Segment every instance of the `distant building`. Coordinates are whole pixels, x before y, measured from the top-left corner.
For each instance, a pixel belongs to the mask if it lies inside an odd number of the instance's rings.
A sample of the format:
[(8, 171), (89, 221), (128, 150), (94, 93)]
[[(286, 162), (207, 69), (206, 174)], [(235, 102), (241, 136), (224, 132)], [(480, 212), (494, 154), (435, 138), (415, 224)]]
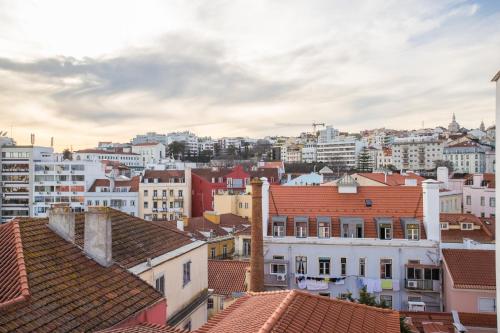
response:
[(151, 142), (147, 143), (132, 145), (131, 149), (133, 153), (140, 155), (142, 162), (141, 160), (143, 166), (160, 163), (166, 156), (166, 147), (163, 143), (155, 142)]
[(110, 207), (133, 216), (139, 216), (139, 188), (140, 176), (136, 176), (131, 179), (127, 179), (122, 177), (116, 179), (112, 178), (100, 179), (96, 179), (90, 188), (85, 194), (85, 198), (86, 206), (99, 206)]
[(495, 187), (495, 174), (473, 174), (467, 178), (467, 180), (463, 188), (464, 208), (464, 213), (471, 213), (479, 217), (494, 217), (495, 215), (496, 200)]
[(323, 183), (323, 175), (313, 172), (309, 174), (304, 174), (294, 178), (286, 182), (283, 186), (310, 186), (319, 185)]
[(356, 168), (358, 155), (362, 149), (364, 145), (362, 142), (353, 137), (337, 137), (333, 140), (324, 142), (318, 140), (317, 153), (317, 161), (336, 166), (344, 169), (347, 168), (349, 169)]
[(486, 166), (486, 149), (477, 144), (469, 143), (464, 143), (446, 147), (443, 150), (444, 160), (452, 162), (453, 168), (454, 173), (481, 173), (485, 172)]
[(301, 152), (302, 158), (302, 162), (307, 163), (312, 163), (317, 161), (317, 143), (313, 142), (308, 142), (302, 147)]
[(432, 136), (427, 136), (425, 137), (413, 137), (399, 138), (395, 140), (392, 146), (392, 159), (394, 167), (399, 170), (411, 170), (415, 171), (422, 170), (432, 170), (435, 166), (434, 161), (443, 159), (444, 142)]
[(138, 154), (121, 150), (114, 150), (110, 151), (97, 149), (86, 149), (73, 152), (73, 160), (78, 161), (111, 161), (118, 162), (127, 166), (133, 169), (139, 169), (143, 168), (143, 164), (141, 160), (141, 156)]
[(448, 131), (451, 133), (456, 133), (460, 131), (460, 126), (456, 120), (455, 113), (453, 113), (452, 120), (448, 126)]
[(153, 142), (167, 144), (167, 135), (154, 132), (149, 132), (144, 135), (136, 135), (136, 137), (131, 140), (131, 144), (133, 145), (137, 145), (147, 143), (155, 143)]
[(167, 147), (173, 142), (180, 142), (184, 143), (185, 147), (184, 154), (186, 156), (198, 156), (199, 151), (198, 146), (198, 138), (195, 134), (188, 131), (182, 132), (173, 132), (167, 134), (167, 141), (166, 143)]

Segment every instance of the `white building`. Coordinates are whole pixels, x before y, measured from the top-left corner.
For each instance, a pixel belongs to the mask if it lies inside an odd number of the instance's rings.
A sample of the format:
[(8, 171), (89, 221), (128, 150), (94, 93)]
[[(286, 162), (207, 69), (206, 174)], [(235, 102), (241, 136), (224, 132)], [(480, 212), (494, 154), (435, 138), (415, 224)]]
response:
[(136, 137), (131, 140), (132, 145), (136, 145), (146, 143), (156, 142), (159, 143), (167, 144), (167, 135), (154, 132), (149, 132), (143, 135), (136, 135)]
[(485, 173), (495, 173), (496, 167), (496, 155), (495, 150), (490, 150), (485, 153)]
[(156, 164), (160, 162), (165, 157), (166, 151), (166, 147), (163, 143), (155, 142), (151, 142), (147, 143), (132, 145), (131, 149), (133, 153), (140, 155), (142, 164), (144, 166), (151, 164)]
[(68, 161), (47, 160), (34, 163), (34, 177), (32, 197), (33, 206), (31, 216), (38, 217), (47, 217), (47, 211), (52, 205), (62, 203), (67, 204), (76, 212), (84, 211), (85, 207), (85, 194), (90, 188), (96, 179), (105, 177), (105, 173), (104, 166), (98, 161)]
[(319, 131), (318, 139), (318, 143), (328, 143), (336, 140), (339, 135), (339, 130), (334, 128), (330, 125), (323, 129)]
[(138, 193), (139, 189), (140, 176), (136, 176), (129, 179), (122, 177), (116, 179), (112, 178), (104, 178), (96, 179), (90, 188), (85, 194), (85, 202), (87, 207), (92, 206), (99, 206), (110, 207), (133, 216), (139, 216), (139, 197)]
[(337, 137), (333, 140), (328, 142), (318, 141), (317, 152), (317, 161), (319, 162), (340, 164), (348, 168), (355, 168), (357, 164), (357, 156), (364, 146), (364, 143), (353, 137)]
[(308, 163), (312, 163), (317, 161), (317, 143), (313, 142), (307, 142), (302, 148), (301, 155), (302, 153), (302, 162)]
[(181, 142), (185, 144), (185, 156), (197, 156), (199, 151), (198, 150), (198, 137), (194, 134), (188, 131), (182, 132), (174, 132), (167, 134), (167, 146), (173, 142)]
[(378, 149), (377, 148), (375, 163), (375, 169), (385, 169), (389, 167), (390, 166), (394, 165), (392, 153), (392, 148), (382, 147)]
[(444, 160), (452, 162), (453, 166), (453, 171), (457, 173), (481, 173), (485, 172), (486, 166), (486, 151), (483, 147), (470, 143), (463, 143), (443, 148), (445, 149), (443, 151)]
[(392, 153), (393, 165), (399, 170), (429, 170), (434, 168), (434, 161), (443, 159), (443, 155), (444, 143), (435, 136), (424, 136), (420, 137), (412, 136), (414, 137), (396, 138), (392, 147)]
[(73, 152), (73, 160), (78, 161), (111, 161), (118, 162), (127, 166), (133, 169), (141, 169), (143, 166), (142, 161), (140, 155), (135, 153), (123, 151), (110, 151), (95, 149), (86, 149)]
[(48, 159), (53, 155), (53, 149), (48, 147), (24, 146), (4, 146), (0, 148), (1, 155), (0, 162), (1, 187), (0, 185), (1, 199), (1, 203), (0, 207), (1, 217), (0, 223), (5, 222), (16, 217), (26, 217), (31, 216), (30, 212), (32, 211), (33, 203), (32, 199), (34, 180), (34, 163)]
[(468, 179), (463, 187), (464, 213), (470, 213), (480, 217), (494, 217), (495, 215), (496, 204), (495, 183), (495, 174), (473, 174), (471, 178)]
[(265, 263), (264, 270), (265, 285), (267, 289), (306, 289), (313, 293), (334, 298), (345, 298), (350, 292), (354, 298), (359, 297), (359, 291), (363, 286), (379, 300), (398, 310), (408, 309), (409, 302), (424, 302), (428, 311), (441, 311), (440, 290), (440, 264), (439, 183), (432, 180), (424, 181), (422, 187), (412, 186), (368, 187), (359, 189), (352, 178), (348, 177), (337, 187), (295, 187), (271, 186), (264, 182), (262, 200)]
[(198, 148), (199, 152), (205, 151), (209, 151), (213, 153), (215, 153), (215, 148), (214, 146), (216, 141), (209, 137), (205, 137), (201, 138), (198, 138)]

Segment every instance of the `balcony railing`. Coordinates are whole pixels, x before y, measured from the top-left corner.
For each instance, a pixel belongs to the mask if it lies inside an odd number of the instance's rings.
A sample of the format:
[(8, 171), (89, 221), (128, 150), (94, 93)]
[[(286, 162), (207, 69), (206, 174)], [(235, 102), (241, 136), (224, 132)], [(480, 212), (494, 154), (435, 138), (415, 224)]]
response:
[[(435, 288), (435, 285), (434, 280), (428, 280), (418, 279), (420, 280), (414, 279), (405, 279), (405, 288), (410, 290), (414, 290), (419, 291), (417, 290), (424, 291), (438, 291), (437, 285)], [(439, 280), (435, 282), (439, 283)]]
[[(265, 274), (264, 277), (264, 285), (267, 286), (287, 287), (288, 287), (288, 278), (287, 274), (280, 275), (274, 274)], [(284, 278), (281, 277), (283, 276)]]

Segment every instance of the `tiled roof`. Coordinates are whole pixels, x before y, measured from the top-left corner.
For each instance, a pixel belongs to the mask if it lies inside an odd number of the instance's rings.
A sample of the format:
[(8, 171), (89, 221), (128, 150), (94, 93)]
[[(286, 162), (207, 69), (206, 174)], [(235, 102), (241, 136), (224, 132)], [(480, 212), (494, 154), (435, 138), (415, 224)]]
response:
[(96, 332), (97, 333), (187, 333), (186, 331), (179, 329), (157, 324), (147, 323), (141, 323), (134, 326), (129, 327), (112, 329), (108, 329)]
[(232, 171), (232, 169), (226, 168), (217, 168), (213, 169), (209, 168), (199, 168), (197, 169), (192, 169), (192, 174), (200, 177), (210, 182), (212, 181), (212, 178), (216, 178), (223, 177)]
[[(449, 312), (420, 312), (400, 311), (401, 317), (411, 318), (412, 325), (417, 332), (424, 332), (424, 323), (439, 323), (441, 328), (445, 328), (444, 332), (451, 333), (455, 333), (453, 315)], [(458, 315), (460, 323), (467, 327), (474, 327), (495, 328), (497, 327), (496, 314), (470, 313), (459, 312)]]
[(497, 328), (497, 314), (475, 313), (469, 313), (459, 312), (459, 316), (461, 324), (465, 326), (472, 327), (480, 327)]
[(391, 310), (381, 309), (344, 301), (329, 298), (300, 291), (289, 291), (254, 293), (249, 294), (239, 299), (225, 310), (213, 317), (196, 332), (200, 333), (213, 332), (221, 333), (232, 332), (246, 333), (257, 332), (279, 332), (314, 333), (318, 332), (375, 333), (393, 333), (400, 332), (398, 313)]
[(279, 181), (279, 170), (276, 168), (258, 168), (257, 170), (253, 170), (249, 172), (250, 176), (250, 178), (259, 177), (257, 178), (266, 177), (270, 183), (273, 179), (275, 183)]
[(451, 275), (455, 288), (466, 289), (484, 289), (495, 290), (496, 286), (495, 275), (495, 251), (490, 250), (450, 249), (444, 249), (442, 252), (446, 266)]
[(159, 144), (158, 142), (145, 142), (147, 143), (141, 143), (135, 144), (132, 146), (155, 146)]
[[(214, 223), (207, 219), (203, 217), (197, 217), (189, 218), (188, 225), (184, 227), (185, 231), (193, 234), (199, 239), (205, 239), (209, 238), (200, 232), (208, 232), (212, 231), (213, 235), (218, 237), (223, 236), (227, 236), (231, 234), (223, 228), (235, 228), (235, 230), (242, 230), (246, 228), (250, 223), (247, 219), (231, 213), (226, 214), (220, 214), (220, 223), (218, 224)], [(171, 225), (174, 225), (172, 221)]]
[[(425, 230), (421, 221), (423, 216), (422, 190), (421, 186), (396, 186), (392, 187), (376, 186), (360, 186), (355, 194), (338, 193), (338, 187), (326, 186), (297, 187), (293, 186), (270, 186), (269, 205), (269, 216), (279, 215), (288, 216), (286, 231), (287, 236), (293, 236), (294, 230), (293, 216), (309, 216), (309, 235), (315, 237), (317, 233), (316, 216), (329, 216), (332, 220), (332, 236), (340, 237), (340, 217), (358, 217), (364, 219), (364, 238), (376, 238), (377, 234), (375, 218), (384, 217), (391, 218), (393, 222), (393, 237), (397, 239), (404, 239), (404, 229), (399, 218), (417, 218), (421, 224), (421, 240), (426, 238)], [(366, 207), (366, 199), (372, 200), (372, 207)], [(271, 223), (269, 223), (268, 235), (271, 231)]]
[(448, 243), (462, 243), (465, 237), (481, 243), (489, 243), (494, 242), (495, 236), (493, 232), (486, 225), (486, 223), (479, 218), (472, 214), (462, 213), (458, 214), (450, 213), (440, 213), (440, 222), (448, 222), (450, 227), (459, 227), (461, 223), (465, 222), (474, 224), (474, 226), (478, 226), (480, 229), (467, 230), (455, 229), (441, 230), (441, 241)]
[(251, 235), (251, 226), (248, 226), (244, 227), (234, 233), (234, 235)]
[[(146, 170), (144, 174), (143, 179), (158, 179), (159, 184), (160, 183), (170, 183), (172, 178), (184, 178), (185, 174), (183, 170)], [(152, 183), (152, 181), (149, 182)]]
[[(0, 332), (88, 332), (111, 327), (159, 302), (164, 302), (164, 297), (152, 287), (116, 264), (106, 268), (87, 257), (80, 248), (66, 241), (48, 228), (47, 219), (24, 219), (10, 223), (19, 225), (30, 293), (28, 300), (0, 310)], [(0, 275), (8, 274), (8, 271), (0, 270)]]
[[(111, 215), (112, 227), (112, 248), (113, 260), (126, 268), (130, 268), (140, 263), (147, 261), (147, 258), (153, 258), (169, 252), (194, 242), (187, 234), (173, 228), (152, 223), (113, 209), (109, 209)], [(78, 245), (83, 246), (84, 228), (84, 213), (77, 213), (75, 220), (75, 238)]]
[[(129, 193), (130, 192), (138, 192), (139, 188), (140, 177), (139, 176), (135, 176), (128, 180), (115, 180), (115, 187), (130, 187)], [(88, 192), (96, 192), (96, 187), (109, 187), (110, 185), (110, 180), (108, 179), (96, 179), (92, 185), (89, 189)]]
[(415, 174), (410, 173), (405, 176), (398, 173), (387, 174), (387, 176), (383, 173), (357, 173), (356, 175), (384, 184), (391, 186), (405, 186), (405, 179), (413, 179), (417, 180), (417, 185), (420, 186), (422, 182), (425, 178)]
[(250, 264), (248, 261), (225, 260), (208, 260), (208, 288), (213, 289), (215, 294), (222, 295), (230, 295), (234, 292), (245, 292), (247, 289), (245, 284), (246, 272)]
[(13, 304), (24, 301), (29, 298), (30, 294), (25, 264), (19, 227), (17, 222), (0, 225), (0, 272), (3, 272), (0, 275), (0, 310), (5, 308)]

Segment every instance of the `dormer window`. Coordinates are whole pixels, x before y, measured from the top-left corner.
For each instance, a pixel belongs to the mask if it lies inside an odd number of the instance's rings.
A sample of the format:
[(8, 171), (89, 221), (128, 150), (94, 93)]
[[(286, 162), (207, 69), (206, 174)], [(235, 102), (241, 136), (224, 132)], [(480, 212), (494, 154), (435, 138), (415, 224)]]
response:
[(318, 216), (317, 218), (318, 230), (317, 232), (318, 238), (330, 238), (331, 236), (331, 219), (330, 217), (322, 216)]
[(342, 217), (340, 218), (341, 230), (341, 237), (346, 238), (363, 238), (364, 236), (363, 223), (363, 219), (354, 217)]
[(294, 218), (295, 228), (295, 236), (298, 238), (305, 238), (307, 237), (308, 223), (308, 217), (306, 216), (298, 216)]
[(420, 238), (420, 224), (418, 220), (414, 218), (403, 218), (402, 221), (404, 228), (405, 234), (405, 238), (408, 240), (419, 240)]
[(449, 223), (447, 222), (441, 222), (440, 225), (441, 230), (448, 230), (449, 228)]
[(378, 238), (382, 240), (388, 240), (392, 239), (393, 230), (392, 225), (392, 219), (390, 218), (376, 218)]
[(473, 230), (473, 224), (471, 223), (461, 223), (461, 230)]
[(277, 237), (282, 238), (280, 237), (285, 237), (286, 227), (286, 223), (287, 217), (285, 216), (273, 216), (272, 219), (272, 233), (273, 237)]

